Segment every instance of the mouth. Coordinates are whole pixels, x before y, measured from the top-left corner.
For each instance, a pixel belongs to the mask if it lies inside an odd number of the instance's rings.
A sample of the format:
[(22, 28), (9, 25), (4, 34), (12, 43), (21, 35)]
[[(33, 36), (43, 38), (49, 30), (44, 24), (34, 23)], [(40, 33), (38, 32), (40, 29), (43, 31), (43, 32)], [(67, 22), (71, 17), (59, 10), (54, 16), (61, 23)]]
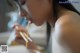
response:
[(30, 17), (29, 19), (29, 22), (30, 24), (34, 22), (33, 21)]

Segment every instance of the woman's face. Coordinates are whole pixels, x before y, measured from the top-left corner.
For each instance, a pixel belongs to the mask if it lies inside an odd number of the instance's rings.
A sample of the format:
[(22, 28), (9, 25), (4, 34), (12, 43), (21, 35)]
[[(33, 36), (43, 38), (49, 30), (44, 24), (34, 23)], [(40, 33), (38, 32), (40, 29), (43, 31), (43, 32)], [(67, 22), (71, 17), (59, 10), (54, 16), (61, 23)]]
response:
[[(21, 1), (23, 5), (22, 6), (25, 11), (23, 11), (27, 13), (24, 13), (22, 11), (23, 16), (25, 14), (26, 18), (30, 19), (34, 24), (38, 25), (38, 26), (43, 24), (44, 22), (48, 20), (49, 17), (50, 19), (51, 8), (51, 4), (50, 0), (21, 0)], [(24, 3), (25, 3), (25, 4), (24, 5)]]

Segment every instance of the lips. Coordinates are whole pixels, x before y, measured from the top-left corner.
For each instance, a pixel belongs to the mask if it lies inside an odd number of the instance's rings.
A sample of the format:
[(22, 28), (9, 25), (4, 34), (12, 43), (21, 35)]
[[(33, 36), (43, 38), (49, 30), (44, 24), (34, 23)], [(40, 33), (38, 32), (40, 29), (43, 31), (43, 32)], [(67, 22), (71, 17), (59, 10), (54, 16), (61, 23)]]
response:
[(29, 22), (30, 24), (33, 23), (32, 19), (29, 19)]

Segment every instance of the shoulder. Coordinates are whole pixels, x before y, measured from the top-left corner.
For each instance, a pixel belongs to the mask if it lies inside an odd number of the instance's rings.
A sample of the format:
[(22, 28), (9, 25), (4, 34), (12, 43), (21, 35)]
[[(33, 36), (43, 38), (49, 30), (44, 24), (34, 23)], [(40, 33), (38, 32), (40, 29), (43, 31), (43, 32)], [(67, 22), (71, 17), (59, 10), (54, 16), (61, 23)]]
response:
[(65, 34), (69, 34), (66, 36), (73, 35), (75, 33), (76, 34), (79, 30), (80, 32), (80, 16), (76, 13), (72, 12), (68, 12), (62, 16), (56, 21), (55, 25), (54, 29), (55, 27), (55, 32), (58, 34), (62, 34), (60, 35)]
[(80, 22), (80, 18), (79, 15), (75, 14), (77, 13), (72, 12), (68, 12), (68, 14), (65, 14), (58, 19), (55, 24), (55, 35), (56, 39), (60, 45), (66, 44), (69, 48), (70, 47), (71, 50), (76, 53), (80, 53), (80, 40), (79, 42), (80, 38), (80, 23), (77, 22)]
[(80, 15), (79, 15), (76, 13), (72, 11), (68, 11), (65, 13), (61, 16), (60, 16), (56, 22), (56, 25), (58, 23), (62, 24), (67, 23), (71, 23), (72, 21), (72, 24), (75, 20), (80, 19)]
[(68, 26), (73, 25), (76, 23), (78, 22), (76, 21), (80, 21), (80, 16), (76, 13), (72, 11), (69, 11), (63, 14), (63, 15), (59, 17), (55, 24), (55, 26), (58, 25), (59, 26), (61, 26), (70, 25)]

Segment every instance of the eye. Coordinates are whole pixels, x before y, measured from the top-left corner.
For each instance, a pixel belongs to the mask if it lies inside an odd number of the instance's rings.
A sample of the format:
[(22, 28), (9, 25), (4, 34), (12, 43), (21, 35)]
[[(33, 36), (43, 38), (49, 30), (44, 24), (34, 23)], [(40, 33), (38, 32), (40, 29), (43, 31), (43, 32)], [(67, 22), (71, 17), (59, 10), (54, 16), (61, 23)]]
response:
[(23, 5), (26, 3), (26, 0), (19, 0), (19, 2), (22, 6)]

